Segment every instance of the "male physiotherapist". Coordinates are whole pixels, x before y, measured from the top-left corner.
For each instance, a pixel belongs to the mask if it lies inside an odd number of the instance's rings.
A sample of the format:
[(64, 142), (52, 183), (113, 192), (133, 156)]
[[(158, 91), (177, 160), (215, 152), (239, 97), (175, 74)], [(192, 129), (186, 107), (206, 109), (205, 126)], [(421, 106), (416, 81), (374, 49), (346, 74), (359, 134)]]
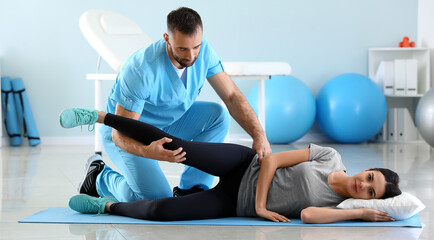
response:
[[(261, 158), (271, 153), (270, 145), (258, 120), (245, 98), (225, 71), (215, 51), (206, 40), (202, 38), (203, 30), (201, 18), (197, 12), (189, 8), (181, 7), (169, 13), (167, 17), (167, 32), (162, 39), (136, 52), (125, 61), (109, 96), (107, 108), (107, 112), (142, 121), (155, 126), (174, 136), (187, 140), (206, 142), (223, 142), (227, 134), (230, 122), (229, 116), (224, 108), (216, 103), (195, 101), (207, 79), (224, 103), (232, 116), (253, 138), (253, 148)], [(173, 196), (180, 196), (208, 189), (212, 186), (214, 177), (189, 166), (185, 167), (179, 186), (172, 191), (156, 160), (176, 161), (184, 157), (188, 158), (188, 152), (164, 150), (162, 146), (166, 142), (163, 138), (157, 142), (156, 149), (138, 142), (107, 126), (101, 126), (104, 150), (121, 173), (115, 171), (96, 158), (90, 159), (84, 180), (80, 185), (80, 192), (95, 196), (113, 196), (121, 202), (145, 199), (155, 199)]]

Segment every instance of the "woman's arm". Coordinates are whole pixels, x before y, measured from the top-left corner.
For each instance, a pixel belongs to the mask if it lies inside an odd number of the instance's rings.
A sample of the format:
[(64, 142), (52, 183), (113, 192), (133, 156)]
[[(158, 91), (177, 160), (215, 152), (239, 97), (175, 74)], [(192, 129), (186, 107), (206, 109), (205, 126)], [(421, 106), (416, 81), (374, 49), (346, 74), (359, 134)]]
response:
[(346, 220), (362, 219), (362, 220), (374, 222), (381, 221), (394, 221), (394, 219), (387, 214), (387, 213), (368, 208), (350, 209), (336, 209), (329, 207), (309, 207), (302, 210), (301, 215), (301, 220), (305, 223), (315, 224), (324, 223), (329, 223)]
[(300, 149), (302, 150), (297, 150), (275, 153), (272, 154), (262, 159), (260, 163), (261, 167), (257, 183), (256, 194), (255, 207), (257, 215), (270, 220), (277, 222), (281, 221), (284, 222), (290, 221), (285, 217), (279, 214), (267, 210), (266, 207), (267, 197), (270, 184), (274, 176), (275, 172), (277, 168), (293, 166), (299, 163), (307, 161), (309, 158), (309, 149)]

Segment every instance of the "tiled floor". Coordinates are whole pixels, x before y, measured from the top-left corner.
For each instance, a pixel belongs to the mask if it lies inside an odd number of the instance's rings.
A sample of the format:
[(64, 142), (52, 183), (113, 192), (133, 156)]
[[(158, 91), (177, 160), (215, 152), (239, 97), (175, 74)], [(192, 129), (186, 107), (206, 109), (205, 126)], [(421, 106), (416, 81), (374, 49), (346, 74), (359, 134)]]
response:
[[(0, 170), (0, 239), (140, 239), (205, 239), (209, 240), (216, 239), (304, 239), (434, 239), (434, 149), (423, 143), (410, 143), (406, 144), (366, 144), (354, 145), (322, 144), (334, 147), (341, 153), (345, 164), (352, 174), (370, 167), (383, 166), (396, 170), (401, 175), (401, 188), (419, 197), (427, 207), (419, 214), (424, 225), (423, 229), (409, 228), (372, 228), (284, 227), (250, 227), (176, 226), (114, 225), (69, 224), (21, 224), (16, 221), (39, 211), (51, 207), (66, 207), (69, 197), (76, 193), (76, 187), (81, 177), (85, 161), (93, 152), (93, 147), (89, 145), (77, 146), (40, 146), (36, 148), (24, 147), (16, 148), (6, 147), (0, 148), (1, 153)], [(172, 186), (177, 184), (179, 174), (183, 167), (179, 164), (162, 163), (162, 167)], [(308, 144), (298, 143), (294, 145), (284, 145), (273, 146), (274, 152), (304, 147)]]

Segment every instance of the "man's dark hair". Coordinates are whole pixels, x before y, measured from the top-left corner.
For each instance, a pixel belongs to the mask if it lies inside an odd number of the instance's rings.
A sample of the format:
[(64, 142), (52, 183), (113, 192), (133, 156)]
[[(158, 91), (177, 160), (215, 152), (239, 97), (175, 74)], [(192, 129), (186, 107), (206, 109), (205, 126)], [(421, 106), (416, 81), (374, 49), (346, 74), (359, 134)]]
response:
[(167, 27), (168, 31), (172, 33), (176, 30), (186, 35), (192, 35), (196, 34), (198, 26), (203, 30), (202, 21), (200, 16), (197, 12), (192, 9), (185, 7), (181, 7), (177, 9), (170, 12), (167, 17)]
[(395, 172), (389, 169), (381, 168), (372, 168), (368, 170), (374, 171), (378, 171), (381, 172), (384, 176), (386, 181), (386, 185), (385, 192), (382, 198), (383, 199), (384, 199), (397, 196), (401, 194), (401, 190), (400, 190), (398, 185), (399, 183), (399, 175)]

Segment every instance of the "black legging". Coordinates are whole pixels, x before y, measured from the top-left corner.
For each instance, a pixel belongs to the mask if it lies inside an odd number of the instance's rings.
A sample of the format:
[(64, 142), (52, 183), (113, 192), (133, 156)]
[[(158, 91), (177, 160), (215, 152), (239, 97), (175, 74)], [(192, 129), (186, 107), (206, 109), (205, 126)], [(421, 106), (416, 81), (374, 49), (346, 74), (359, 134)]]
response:
[(174, 150), (181, 146), (186, 153), (186, 160), (181, 163), (194, 167), (210, 174), (220, 177), (219, 183), (212, 189), (201, 192), (180, 197), (172, 197), (153, 200), (143, 200), (132, 202), (126, 202), (113, 204), (109, 209), (112, 214), (125, 216), (142, 219), (163, 221), (204, 219), (236, 216), (236, 210), (238, 191), (241, 180), (245, 171), (256, 153), (250, 148), (241, 145), (222, 143), (210, 143), (187, 141), (174, 137), (155, 127), (143, 122), (119, 116), (108, 113), (105, 118), (104, 124), (113, 128), (130, 137), (147, 145), (166, 136), (174, 141), (164, 144), (165, 149)]

